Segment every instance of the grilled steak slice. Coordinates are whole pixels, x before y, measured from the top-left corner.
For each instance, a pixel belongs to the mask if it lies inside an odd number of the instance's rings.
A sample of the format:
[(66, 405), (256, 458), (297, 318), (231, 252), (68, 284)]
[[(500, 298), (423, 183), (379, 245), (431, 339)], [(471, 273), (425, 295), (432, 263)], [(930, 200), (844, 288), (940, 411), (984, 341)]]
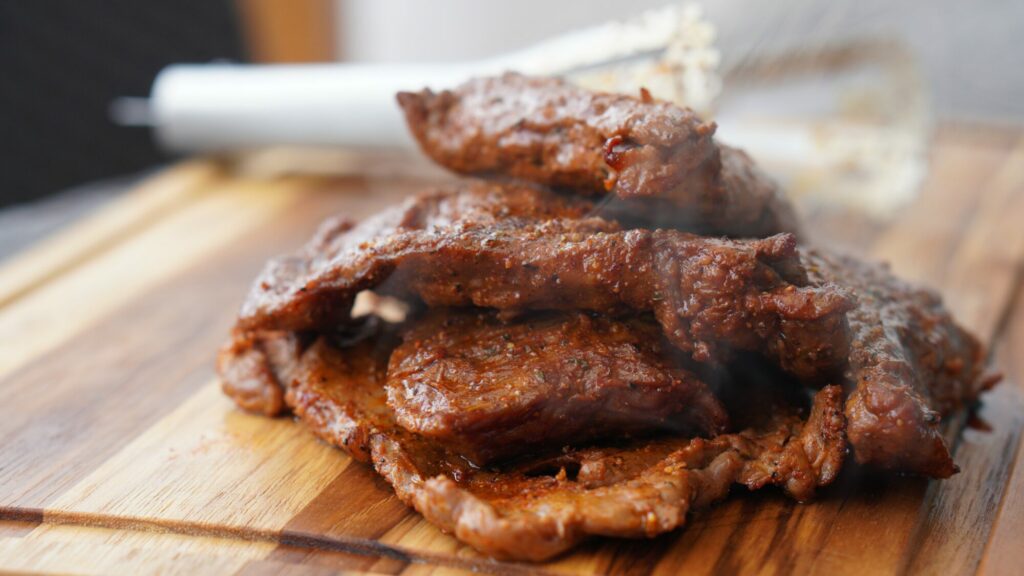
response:
[[(464, 174), (508, 175), (589, 195), (610, 194), (621, 199), (664, 200), (671, 208), (672, 226), (740, 236), (764, 236), (785, 231), (796, 232), (797, 221), (794, 212), (772, 181), (755, 169), (747, 154), (714, 143), (715, 124), (702, 122), (693, 112), (666, 102), (655, 101), (643, 94), (637, 98), (622, 95), (590, 92), (555, 78), (531, 78), (512, 73), (499, 77), (471, 80), (453, 91), (401, 93), (397, 96), (410, 128), (425, 153), (441, 165)], [(641, 201), (626, 208), (652, 216)]]
[(910, 285), (893, 276), (884, 266), (862, 262), (850, 257), (833, 255), (811, 250), (804, 257), (812, 276), (819, 281), (836, 282), (854, 290), (859, 303), (848, 313), (851, 334), (850, 359), (847, 377), (849, 392), (846, 408), (850, 438), (857, 460), (876, 467), (916, 473), (939, 478), (949, 477), (957, 471), (939, 427), (940, 414), (946, 414), (972, 400), (996, 381), (982, 376), (984, 357), (983, 348), (975, 338), (957, 325), (934, 292)]
[(795, 409), (779, 409), (750, 429), (709, 439), (666, 438), (628, 441), (624, 444), (570, 450), (554, 456), (521, 459), (489, 471), (473, 467), (457, 453), (398, 427), (385, 401), (384, 379), (387, 353), (392, 338), (385, 333), (355, 344), (338, 345), (325, 338), (319, 339), (304, 353), (286, 398), (298, 416), (322, 438), (362, 460), (369, 458), (376, 470), (394, 486), (397, 495), (438, 526), (486, 554), (508, 558), (542, 560), (566, 550), (589, 535), (650, 537), (682, 526), (688, 511), (724, 497), (734, 482), (755, 489), (775, 484), (802, 501), (833, 480), (846, 453), (840, 390), (832, 385), (818, 393), (809, 417), (803, 420)]
[(482, 552), (498, 558), (545, 560), (573, 546), (589, 535), (624, 537), (653, 537), (684, 525), (688, 511), (705, 507), (725, 497), (733, 484), (740, 483), (754, 490), (767, 485), (779, 485), (801, 500), (811, 496), (815, 487), (830, 484), (846, 452), (839, 387), (826, 387), (817, 395), (810, 419), (805, 421), (793, 413), (777, 417), (762, 427), (711, 439), (672, 439), (640, 441), (628, 447), (609, 450), (599, 448), (568, 452), (555, 462), (559, 470), (552, 475), (538, 474), (535, 465), (527, 464), (505, 471), (472, 473), (459, 480), (439, 469), (435, 460), (420, 455), (417, 443), (378, 435), (372, 440), (374, 467), (394, 486), (397, 495), (433, 523)]
[[(240, 314), (238, 329), (245, 331), (328, 329), (347, 321), (355, 294), (368, 289), (405, 298), (420, 298), (431, 306), (481, 306), (512, 313), (540, 309), (579, 310), (613, 313), (629, 310), (653, 312), (669, 340), (701, 362), (723, 359), (733, 349), (759, 351), (805, 381), (824, 382), (843, 369), (847, 357), (845, 312), (853, 304), (844, 291), (834, 285), (809, 283), (791, 235), (783, 234), (760, 240), (732, 240), (703, 237), (671, 230), (621, 230), (616, 223), (597, 218), (524, 216), (520, 214), (478, 216), (481, 211), (457, 219), (425, 216), (415, 200), (401, 211), (418, 215), (414, 219), (388, 213), (351, 228), (329, 225), (308, 245), (295, 255), (272, 261), (257, 280)], [(459, 194), (433, 203), (430, 213), (445, 213), (446, 202), (467, 202)], [(443, 219), (446, 225), (421, 225)]]
[[(549, 185), (577, 190), (581, 193), (599, 195), (619, 187), (628, 195), (643, 194), (648, 183), (679, 184), (705, 172), (706, 165), (718, 163), (717, 148), (713, 141), (715, 124), (702, 122), (692, 111), (667, 103), (614, 94), (591, 92), (555, 78), (533, 78), (510, 72), (502, 76), (470, 80), (453, 91), (401, 93), (397, 96), (412, 132), (428, 155), (445, 167), (464, 174), (506, 174)], [(622, 165), (621, 170), (608, 165), (611, 158)], [(618, 150), (614, 150), (609, 140), (617, 137)]]
[(369, 462), (370, 437), (375, 433), (400, 434), (387, 400), (383, 385), (390, 353), (398, 341), (393, 330), (372, 318), (361, 329), (361, 337), (339, 344), (335, 338), (325, 336), (317, 339), (297, 362), (295, 376), (286, 387), (285, 401), (298, 417), (321, 439), (345, 451), (358, 460)]
[(304, 346), (304, 338), (289, 332), (265, 332), (256, 334), (237, 334), (222, 347), (217, 358), (217, 371), (221, 378), (223, 391), (245, 410), (271, 416), (279, 415), (284, 409), (284, 388), (291, 379)]
[(391, 357), (386, 385), (389, 402), (401, 426), (431, 441), (444, 444), (481, 467), (494, 461), (546, 448), (578, 445), (596, 439), (665, 431), (712, 436), (725, 431), (728, 415), (707, 386), (679, 363), (678, 354), (664, 339), (654, 319), (615, 320), (581, 313), (540, 313), (503, 323), (492, 312), (432, 309), (425, 317), (412, 322)]

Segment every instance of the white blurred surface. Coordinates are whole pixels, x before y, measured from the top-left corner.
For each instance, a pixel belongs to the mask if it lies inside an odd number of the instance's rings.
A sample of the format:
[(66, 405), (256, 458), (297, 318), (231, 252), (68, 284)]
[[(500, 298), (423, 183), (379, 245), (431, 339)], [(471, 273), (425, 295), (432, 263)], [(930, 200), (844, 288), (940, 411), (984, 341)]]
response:
[[(1024, 0), (915, 0), (900, 2), (881, 0), (778, 0), (770, 3), (757, 0), (708, 0), (700, 2), (718, 33), (725, 71), (753, 56), (795, 50), (813, 50), (830, 43), (861, 39), (895, 38), (904, 42), (919, 61), (937, 112), (947, 118), (1024, 122), (1024, 50), (1020, 46), (1020, 35), (1024, 28)], [(361, 61), (452, 61), (491, 56), (522, 47), (573, 28), (602, 22), (666, 4), (665, 0), (519, 0), (515, 2), (491, 2), (475, 0), (338, 0), (339, 53), (346, 59)]]
[(230, 151), (264, 146), (413, 147), (394, 95), (403, 90), (450, 88), (476, 76), (496, 75), (512, 69), (531, 75), (557, 75), (594, 89), (635, 93), (643, 87), (657, 98), (669, 100), (710, 116), (721, 83), (716, 71), (720, 56), (713, 45), (714, 29), (703, 20), (698, 6), (669, 6), (637, 14), (626, 21), (610, 21), (568, 32), (522, 49), (489, 58), (468, 59), (450, 63), (385, 62), (381, 63), (353, 62), (287, 65), (175, 64), (161, 71), (154, 84), (145, 115), (135, 114), (130, 100), (112, 108), (122, 119), (135, 124), (136, 115), (152, 121), (158, 139), (166, 149), (181, 151)]

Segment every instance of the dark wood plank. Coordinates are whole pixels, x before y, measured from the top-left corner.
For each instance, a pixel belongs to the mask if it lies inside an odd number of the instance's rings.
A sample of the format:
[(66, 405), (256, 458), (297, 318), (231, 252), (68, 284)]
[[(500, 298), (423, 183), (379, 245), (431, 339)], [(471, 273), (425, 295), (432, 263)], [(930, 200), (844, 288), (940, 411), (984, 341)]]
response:
[[(379, 477), (370, 466), (355, 462), (349, 466), (325, 489), (298, 514), (291, 519), (284, 528), (284, 537), (298, 539), (334, 539), (364, 541), (367, 549), (372, 551), (380, 546), (375, 542), (404, 520), (414, 513), (395, 496), (390, 486)], [(390, 551), (390, 548), (377, 551)]]
[(348, 573), (399, 574), (409, 566), (408, 562), (400, 559), (349, 553), (342, 551), (280, 545), (266, 559), (250, 561), (237, 572), (238, 576), (254, 576), (286, 574), (306, 575)]
[[(1003, 455), (1004, 459), (999, 465), (1009, 468), (1010, 478), (1001, 485), (1001, 493), (993, 524), (988, 532), (989, 539), (979, 566), (980, 573), (994, 576), (1019, 572), (1024, 566), (1024, 548), (1021, 544), (1021, 535), (1024, 531), (1024, 440), (1018, 439), (1016, 452)], [(1014, 311), (1007, 324), (1006, 332), (999, 351), (1000, 365), (1005, 371), (1007, 379), (1002, 385), (1005, 389), (1001, 391), (1003, 396), (1010, 395), (1010, 389), (1014, 390), (1018, 405), (1024, 394), (1024, 346), (1024, 284), (1018, 289)], [(993, 422), (993, 432), (1000, 433), (999, 422)], [(989, 409), (995, 402), (991, 400), (986, 402), (985, 409)], [(985, 422), (988, 416), (983, 409), (982, 417)]]
[(42, 522), (41, 514), (39, 520), (33, 521), (26, 521), (8, 520), (0, 521), (0, 538), (14, 538), (21, 537), (31, 532), (36, 528), (40, 526)]
[[(967, 429), (957, 436), (955, 456), (963, 472), (950, 480), (934, 484), (926, 496), (929, 506), (925, 508), (917, 543), (908, 556), (908, 569), (913, 572), (931, 572), (954, 569), (973, 573), (980, 561), (1010, 475), (1024, 424), (1024, 403), (1018, 386), (1011, 380), (985, 396), (979, 416), (992, 430)], [(1012, 306), (1020, 286), (1020, 273), (1024, 259), (1024, 228), (1019, 226), (1020, 214), (1024, 214), (1024, 143), (1018, 143), (1003, 163), (985, 183), (978, 207), (951, 259), (944, 287), (950, 294), (949, 304), (969, 326), (992, 341), (1005, 323), (1013, 321)], [(996, 366), (1003, 371), (1013, 353), (1008, 347), (1012, 340), (1006, 339), (997, 346)]]

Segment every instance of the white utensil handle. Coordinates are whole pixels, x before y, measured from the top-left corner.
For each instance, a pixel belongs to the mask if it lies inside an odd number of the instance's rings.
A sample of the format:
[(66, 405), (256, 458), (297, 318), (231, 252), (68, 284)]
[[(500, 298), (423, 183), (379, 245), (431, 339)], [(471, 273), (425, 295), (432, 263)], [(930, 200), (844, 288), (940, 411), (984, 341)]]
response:
[(397, 91), (454, 85), (472, 75), (465, 65), (381, 65), (337, 64), (254, 66), (252, 65), (173, 65), (162, 71), (155, 82), (151, 99), (153, 118), (161, 144), (172, 150), (225, 150), (270, 145), (302, 145), (396, 147), (412, 145), (395, 97)]
[(412, 142), (395, 99), (395, 92), (429, 87), (437, 89), (450, 88), (474, 76), (492, 75), (511, 70), (540, 75), (561, 74), (611, 63), (668, 46), (686, 27), (681, 24), (698, 19), (695, 10), (669, 6), (646, 12), (626, 22), (612, 22), (570, 33), (513, 53), (486, 60), (453, 64), (367, 64), (233, 65), (229, 64), (175, 65), (165, 69), (157, 76), (146, 112), (147, 121), (155, 127), (158, 141), (168, 149), (182, 151), (228, 150), (273, 145), (388, 147), (410, 146)]

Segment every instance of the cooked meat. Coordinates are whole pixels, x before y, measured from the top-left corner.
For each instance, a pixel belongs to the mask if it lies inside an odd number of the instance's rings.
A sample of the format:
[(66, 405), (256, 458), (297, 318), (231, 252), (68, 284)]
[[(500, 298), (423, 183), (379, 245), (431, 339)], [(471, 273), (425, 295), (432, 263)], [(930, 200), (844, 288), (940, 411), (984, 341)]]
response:
[[(496, 558), (542, 561), (571, 548), (590, 535), (629, 537), (652, 537), (682, 526), (689, 511), (723, 498), (742, 472), (743, 458), (736, 452), (700, 439), (692, 440), (691, 447), (684, 447), (632, 474), (616, 474), (621, 480), (607, 485), (589, 486), (573, 479), (563, 470), (552, 476), (506, 473), (480, 473), (468, 476), (461, 482), (438, 470), (436, 458), (420, 456), (417, 443), (408, 444), (382, 434), (373, 438), (373, 459), (375, 468), (394, 488), (399, 498), (422, 514), (427, 520), (483, 553)], [(613, 469), (619, 461), (628, 459), (621, 455), (592, 462), (595, 468)]]
[[(983, 375), (982, 345), (953, 321), (936, 294), (901, 282), (882, 267), (796, 245), (796, 215), (774, 185), (743, 152), (716, 143), (714, 124), (641, 91), (640, 98), (588, 92), (562, 81), (510, 75), (471, 81), (452, 91), (399, 94), (399, 102), (420, 145), (435, 161), (459, 173), (489, 175), (494, 181), (469, 180), (434, 188), (359, 223), (331, 218), (299, 252), (271, 261), (254, 284), (217, 364), (225, 392), (244, 409), (272, 416), (290, 410), (319, 437), (374, 467), (400, 498), (437, 526), (484, 553), (499, 558), (545, 560), (592, 536), (653, 537), (684, 525), (688, 512), (723, 498), (736, 483), (752, 490), (774, 485), (801, 502), (835, 480), (851, 445), (858, 460), (869, 466), (944, 478), (958, 471), (938, 426), (940, 417), (970, 402), (995, 381)], [(404, 321), (392, 325), (362, 310), (372, 295), (401, 299)]]
[(796, 215), (788, 201), (781, 195), (773, 181), (759, 169), (745, 152), (722, 145), (722, 158), (721, 189), (714, 194), (704, 194), (704, 203), (696, 208), (680, 207), (681, 199), (658, 197), (608, 197), (597, 205), (593, 214), (618, 221), (628, 228), (676, 229), (709, 235), (752, 236), (764, 237), (780, 231), (799, 232)]
[(972, 400), (995, 381), (982, 377), (984, 354), (979, 342), (955, 323), (934, 292), (912, 286), (894, 277), (885, 267), (861, 262), (851, 257), (833, 256), (810, 249), (804, 257), (812, 277), (822, 282), (836, 282), (855, 291), (859, 303), (848, 313), (851, 333), (850, 358), (847, 380), (850, 388), (846, 409), (850, 438), (857, 460), (876, 467), (917, 473), (940, 478), (948, 477), (957, 471), (939, 427), (940, 416)]
[[(591, 92), (555, 78), (533, 78), (511, 73), (496, 77), (471, 80), (453, 91), (401, 93), (396, 96), (406, 115), (409, 128), (431, 158), (454, 171), (467, 174), (506, 174), (553, 186), (575, 189), (582, 193), (599, 195), (619, 187), (627, 195), (645, 194), (649, 185), (675, 186), (704, 173), (708, 164), (717, 164), (719, 160), (713, 138), (715, 123), (704, 123), (692, 111), (670, 104), (621, 95)], [(609, 165), (609, 159), (622, 167), (618, 170)]]
[[(788, 403), (776, 388), (758, 390), (744, 400), (752, 414), (760, 406), (759, 414), (740, 433), (726, 434), (706, 441), (713, 446), (727, 446), (741, 455), (744, 461), (742, 472), (737, 481), (752, 490), (771, 485), (781, 486), (792, 498), (803, 501), (812, 498), (817, 487), (829, 484), (837, 477), (846, 454), (845, 421), (842, 408), (843, 396), (840, 386), (828, 386), (817, 394), (807, 413), (806, 422), (798, 416), (807, 400), (805, 390), (800, 402)], [(628, 440), (624, 443), (571, 450), (548, 457), (527, 458), (504, 467), (503, 471), (535, 476), (546, 472), (551, 476), (563, 469), (575, 473), (575, 481), (589, 488), (613, 484), (638, 475), (679, 448), (692, 445), (693, 439), (676, 435), (650, 439)], [(746, 395), (745, 387), (736, 394)], [(764, 405), (772, 405), (772, 410), (766, 410)]]
[(319, 337), (296, 363), (294, 376), (287, 385), (284, 398), (288, 406), (323, 440), (344, 450), (358, 460), (369, 461), (369, 442), (372, 434), (381, 431), (391, 434), (397, 433), (392, 412), (387, 405), (383, 384), (390, 354), (397, 341), (392, 331), (375, 319), (369, 319), (358, 331), (360, 336), (339, 344), (337, 337)]
[[(765, 236), (779, 232), (796, 231), (797, 222), (793, 211), (771, 180), (755, 169), (747, 154), (714, 143), (715, 124), (703, 122), (689, 110), (649, 98), (645, 93), (637, 98), (622, 95), (590, 92), (555, 78), (531, 78), (512, 73), (500, 77), (472, 80), (453, 91), (401, 93), (397, 96), (411, 130), (425, 152), (438, 163), (458, 173), (511, 176), (591, 195), (611, 194), (622, 199), (660, 200), (669, 204), (672, 226), (740, 236)], [(630, 209), (646, 215), (657, 215), (641, 203), (632, 203)]]
[[(846, 409), (850, 427), (849, 435), (859, 461), (873, 466), (943, 478), (957, 471), (939, 428), (940, 414), (946, 414), (972, 400), (993, 381), (982, 378), (983, 351), (975, 339), (955, 324), (934, 293), (907, 285), (895, 278), (883, 268), (844, 257), (826, 255), (818, 251), (807, 251), (802, 258), (808, 265), (812, 285), (838, 284), (856, 291), (860, 303), (848, 314), (853, 336), (846, 377), (850, 394)], [(272, 412), (280, 408), (280, 400), (274, 400), (274, 387), (256, 385), (270, 373), (266, 365), (251, 360), (247, 373), (249, 380), (237, 376), (227, 381), (226, 389), (248, 409)], [(814, 336), (794, 329), (786, 343), (794, 349), (801, 348), (800, 338), (807, 337), (812, 344)]]
[[(543, 189), (526, 185), (468, 181), (428, 189), (378, 213), (357, 224), (342, 215), (329, 218), (323, 222), (310, 241), (294, 254), (269, 261), (254, 286), (252, 293), (265, 293), (274, 290), (294, 289), (300, 294), (306, 291), (296, 283), (314, 280), (313, 275), (326, 273), (332, 261), (353, 261), (365, 257), (365, 250), (411, 233), (442, 239), (444, 232), (500, 224), (509, 225), (533, 223), (556, 218), (582, 219), (594, 206), (585, 200), (559, 196)], [(322, 318), (315, 315), (305, 320), (292, 318), (287, 324), (304, 324), (328, 328), (347, 317), (351, 303), (336, 302), (329, 305)], [(250, 299), (243, 306), (242, 317), (271, 313), (261, 309), (286, 304), (277, 300), (288, 298), (288, 294), (265, 294), (262, 301)], [(276, 322), (272, 317), (258, 320), (248, 319), (247, 324)], [(614, 223), (605, 223), (607, 229), (618, 229)]]
[(368, 289), (405, 298), (418, 297), (431, 306), (481, 306), (512, 313), (538, 309), (584, 310), (609, 313), (631, 310), (654, 313), (669, 340), (701, 362), (723, 359), (733, 349), (761, 351), (791, 373), (807, 381), (825, 382), (845, 366), (847, 331), (845, 313), (853, 302), (834, 284), (809, 284), (791, 234), (746, 241), (702, 237), (672, 230), (620, 230), (615, 223), (597, 218), (558, 218), (534, 221), (520, 217), (508, 217), (494, 221), (459, 220), (446, 227), (424, 230), (401, 226), (382, 229), (379, 222), (322, 233), (296, 255), (272, 261), (258, 278), (239, 316), (239, 330), (330, 328), (347, 320), (356, 293)]
[[(611, 450), (591, 449), (567, 453), (557, 461), (558, 471), (551, 475), (539, 474), (527, 464), (518, 471), (478, 472), (458, 480), (438, 470), (434, 459), (419, 457), (416, 444), (381, 436), (373, 438), (374, 467), (394, 486), (397, 495), (437, 525), (486, 554), (501, 558), (543, 560), (570, 548), (588, 535), (627, 537), (651, 537), (683, 526), (688, 511), (706, 506), (724, 497), (735, 482), (757, 489), (770, 484), (782, 487), (801, 500), (811, 496), (815, 487), (830, 484), (845, 453), (840, 389), (826, 386), (816, 397), (812, 418), (805, 423), (795, 414), (779, 416), (762, 428), (710, 439), (676, 439), (639, 442), (628, 448)], [(821, 451), (803, 452), (811, 445), (825, 448)]]
[(224, 392), (245, 410), (271, 416), (278, 415), (284, 408), (283, 388), (292, 377), (300, 354), (303, 348), (303, 338), (288, 332), (264, 332), (257, 334), (238, 334), (222, 347), (217, 358), (217, 371), (220, 376)]
[[(329, 249), (337, 252), (358, 251), (362, 243), (403, 230), (431, 231), (465, 222), (477, 225), (495, 222), (499, 219), (520, 218), (539, 220), (556, 217), (581, 218), (593, 209), (593, 204), (582, 199), (562, 197), (538, 187), (522, 184), (503, 184), (478, 181), (466, 181), (428, 189), (403, 203), (382, 212), (357, 225), (342, 217), (329, 218), (320, 228), (299, 254), (291, 258), (283, 258), (271, 262), (274, 273), (284, 276), (301, 273), (300, 268), (323, 258)], [(284, 331), (235, 332), (218, 356), (217, 367), (225, 393), (232, 398), (244, 409), (272, 416), (283, 410), (283, 386), (289, 378), (291, 367), (287, 347), (302, 344), (290, 332)]]
[(791, 420), (788, 428), (777, 425), (787, 412), (786, 408), (776, 408), (772, 413), (776, 421), (776, 427), (764, 432), (754, 442), (749, 442), (743, 434), (733, 436), (732, 445), (747, 459), (739, 482), (753, 490), (768, 485), (779, 486), (797, 500), (806, 501), (811, 498), (818, 487), (828, 485), (838, 476), (847, 452), (847, 423), (843, 413), (843, 392), (840, 386), (827, 386), (817, 393), (806, 422), (797, 429)]
[(341, 347), (322, 337), (305, 352), (286, 398), (295, 411), (320, 437), (361, 459), (369, 457), (377, 471), (394, 486), (397, 495), (434, 523), (484, 553), (499, 557), (541, 560), (568, 549), (589, 535), (650, 537), (682, 526), (688, 511), (724, 497), (734, 482), (753, 489), (776, 484), (800, 500), (810, 498), (815, 488), (832, 482), (845, 452), (840, 389), (830, 386), (819, 392), (807, 422), (794, 413), (774, 412), (758, 427), (709, 439), (666, 438), (628, 441), (626, 445), (570, 450), (559, 455), (520, 460), (492, 471), (473, 467), (457, 454), (397, 426), (385, 404), (384, 378), (388, 336)]
[(490, 312), (432, 309), (424, 318), (414, 321), (391, 356), (386, 386), (389, 402), (401, 426), (430, 440), (441, 443), (478, 465), (544, 448), (583, 444), (594, 439), (662, 431), (712, 436), (724, 431), (728, 417), (705, 383), (679, 365), (678, 353), (664, 339), (654, 319), (614, 320), (582, 313), (542, 313), (503, 323)]

